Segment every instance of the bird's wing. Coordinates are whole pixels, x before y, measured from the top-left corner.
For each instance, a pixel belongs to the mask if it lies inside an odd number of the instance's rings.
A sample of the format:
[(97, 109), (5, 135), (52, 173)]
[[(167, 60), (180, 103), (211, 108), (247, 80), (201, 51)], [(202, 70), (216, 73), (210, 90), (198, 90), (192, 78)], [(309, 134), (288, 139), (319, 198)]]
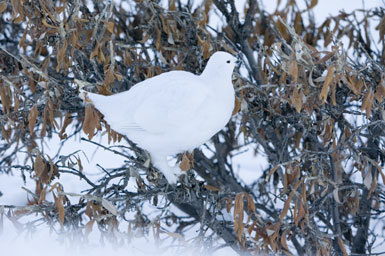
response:
[(127, 91), (109, 96), (105, 96), (89, 93), (88, 96), (97, 109), (104, 115), (104, 119), (108, 122), (113, 129), (124, 134), (129, 134), (133, 132), (164, 133), (172, 130), (176, 127), (182, 125), (188, 125), (192, 118), (197, 115), (196, 111), (200, 107), (207, 97), (209, 92), (208, 88), (199, 77), (191, 73), (183, 71), (171, 71), (151, 78), (137, 84)]
[(131, 130), (138, 127), (141, 129), (151, 133), (161, 133), (173, 131), (176, 127), (189, 124), (194, 116), (197, 115), (197, 110), (205, 100), (208, 94), (208, 89), (199, 77), (187, 72), (179, 71), (172, 71), (144, 81), (143, 84), (136, 85), (138, 92), (133, 88), (132, 94), (142, 100), (132, 107), (133, 114), (132, 118), (125, 123), (123, 129)]

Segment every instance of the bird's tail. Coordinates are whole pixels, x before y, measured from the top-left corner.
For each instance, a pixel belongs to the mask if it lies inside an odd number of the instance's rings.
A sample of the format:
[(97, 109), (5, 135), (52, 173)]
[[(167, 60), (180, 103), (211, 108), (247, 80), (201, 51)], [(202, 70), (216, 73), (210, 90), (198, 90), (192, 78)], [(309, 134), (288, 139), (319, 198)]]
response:
[(90, 103), (96, 106), (97, 108), (98, 103), (103, 99), (101, 98), (105, 98), (106, 96), (89, 92), (82, 89), (80, 89), (79, 92), (79, 97), (86, 103)]

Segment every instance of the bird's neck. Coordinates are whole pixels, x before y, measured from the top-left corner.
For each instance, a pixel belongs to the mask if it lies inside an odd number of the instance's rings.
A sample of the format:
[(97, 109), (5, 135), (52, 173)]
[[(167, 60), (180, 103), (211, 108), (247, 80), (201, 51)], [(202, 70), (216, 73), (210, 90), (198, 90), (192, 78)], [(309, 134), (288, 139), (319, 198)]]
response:
[(200, 76), (204, 81), (209, 81), (209, 86), (216, 86), (223, 87), (223, 85), (231, 85), (232, 88), (232, 73), (226, 72), (216, 72), (207, 68), (206, 68)]

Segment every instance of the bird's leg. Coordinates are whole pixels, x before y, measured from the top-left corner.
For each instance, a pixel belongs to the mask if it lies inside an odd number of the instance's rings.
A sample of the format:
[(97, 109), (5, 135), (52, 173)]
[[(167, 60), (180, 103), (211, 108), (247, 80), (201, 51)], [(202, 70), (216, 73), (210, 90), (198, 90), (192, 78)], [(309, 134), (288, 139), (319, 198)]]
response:
[(179, 175), (182, 174), (180, 168), (176, 167), (171, 168), (168, 163), (167, 158), (167, 156), (161, 156), (153, 154), (150, 153), (151, 157), (152, 164), (161, 171), (166, 178), (169, 183), (173, 185), (177, 183)]

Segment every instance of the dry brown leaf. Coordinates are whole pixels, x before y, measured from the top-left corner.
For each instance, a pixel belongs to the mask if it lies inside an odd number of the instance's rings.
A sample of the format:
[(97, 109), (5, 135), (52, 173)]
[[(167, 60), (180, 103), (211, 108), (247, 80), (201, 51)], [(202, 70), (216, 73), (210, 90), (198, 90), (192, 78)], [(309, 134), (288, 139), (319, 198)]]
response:
[(289, 38), (289, 36), (285, 25), (279, 20), (276, 23), (276, 27), (279, 31), (285, 40), (288, 40)]
[(294, 25), (295, 32), (299, 34), (302, 34), (303, 30), (303, 22), (302, 18), (301, 13), (297, 12), (295, 16)]
[(379, 31), (380, 39), (381, 40), (385, 39), (384, 38), (385, 32), (385, 15), (381, 20), (379, 24), (375, 29)]
[(176, 0), (169, 0), (169, 11), (175, 11), (176, 9), (176, 5), (175, 4)]
[(338, 244), (344, 256), (348, 256), (349, 254), (347, 252), (342, 239), (339, 237), (338, 238)]
[(336, 106), (337, 105), (336, 100), (336, 83), (332, 83), (331, 88), (332, 93), (331, 98), (331, 102), (333, 106)]
[(297, 62), (294, 60), (293, 60), (289, 62), (288, 71), (289, 73), (292, 77), (294, 81), (292, 82), (297, 83), (299, 75), (299, 71)]
[(91, 60), (96, 56), (98, 55), (99, 50), (100, 46), (98, 42), (95, 47), (91, 53), (90, 56), (90, 60)]
[(72, 118), (70, 113), (68, 112), (66, 112), (65, 117), (63, 123), (63, 125), (59, 133), (59, 138), (62, 140), (66, 138), (67, 138), (67, 133), (66, 135), (65, 131), (68, 126), (72, 121)]
[(234, 230), (238, 237), (238, 240), (241, 241), (244, 227), (243, 221), (244, 219), (244, 203), (243, 199), (244, 197), (244, 193), (239, 193), (235, 196), (234, 203), (235, 201), (234, 210)]
[(220, 189), (210, 185), (204, 185), (204, 189), (205, 188), (211, 191), (216, 192), (220, 191)]
[(230, 213), (232, 206), (232, 199), (229, 197), (227, 197), (225, 198), (226, 210), (229, 214)]
[(241, 108), (241, 102), (239, 98), (237, 97), (235, 97), (234, 109), (233, 110), (232, 114), (233, 116), (240, 112)]
[(55, 203), (55, 207), (58, 212), (58, 219), (60, 224), (62, 225), (64, 224), (65, 214), (65, 210), (63, 202), (64, 197), (61, 195), (60, 195), (57, 197), (54, 192), (52, 192), (54, 199)]
[(385, 186), (385, 174), (382, 172), (381, 167), (376, 164), (376, 167), (382, 178), (383, 183)]
[(273, 167), (268, 174), (265, 179), (267, 182), (270, 178), (272, 174), (273, 175), (276, 171), (278, 169), (279, 165), (277, 165)]
[(248, 234), (251, 235), (251, 234), (255, 227), (257, 223), (257, 221), (253, 221), (253, 222), (247, 229)]
[(80, 157), (75, 156), (76, 160), (77, 160), (79, 172), (82, 172), (83, 168), (82, 163)]
[(204, 59), (208, 59), (210, 56), (210, 50), (211, 46), (210, 41), (210, 37), (208, 37), (204, 42), (202, 46), (203, 57)]
[(51, 28), (57, 30), (58, 30), (58, 27), (54, 26), (50, 24), (49, 25), (46, 19), (47, 18), (42, 18), (41, 20), (44, 26), (49, 27), (47, 28)]
[(295, 148), (298, 149), (299, 149), (300, 143), (302, 137), (302, 133), (300, 132), (296, 132), (294, 136)]
[(112, 35), (114, 32), (114, 22), (110, 21), (106, 22), (105, 23), (105, 24), (107, 31), (111, 33)]
[(19, 47), (23, 47), (25, 43), (26, 39), (27, 31), (28, 33), (29, 29), (27, 27), (24, 31), (22, 38), (21, 38), (19, 43)]
[(296, 87), (295, 87), (293, 91), (293, 93), (291, 97), (292, 104), (294, 105), (297, 112), (298, 113), (300, 113), (302, 109), (303, 103), (303, 94), (302, 90)]
[(376, 100), (381, 104), (385, 97), (385, 81), (382, 79), (377, 86), (376, 89), (374, 96)]
[(361, 111), (365, 110), (367, 118), (369, 118), (371, 113), (371, 109), (373, 104), (374, 99), (374, 95), (372, 89), (370, 88), (367, 92), (363, 99), (361, 107)]
[(36, 122), (36, 121), (38, 114), (38, 110), (36, 105), (34, 105), (31, 109), (28, 115), (28, 122), (29, 130), (32, 137), (34, 134), (34, 129)]
[(47, 104), (44, 108), (43, 113), (43, 119), (41, 131), (41, 137), (45, 137), (46, 135), (47, 122), (48, 114), (47, 115), (48, 111), (48, 107)]
[(320, 59), (320, 60), (316, 62), (316, 64), (320, 64), (324, 63), (335, 55), (335, 52), (327, 52), (327, 54)]
[(10, 141), (11, 140), (9, 140), (11, 136), (12, 130), (11, 128), (7, 129), (5, 128), (3, 124), (1, 124), (1, 130), (2, 134), (9, 145)]
[(46, 165), (41, 155), (39, 154), (38, 154), (35, 160), (34, 165), (34, 170), (37, 177), (40, 177), (46, 168)]
[(311, 0), (311, 2), (307, 9), (308, 10), (312, 9), (313, 8), (318, 4), (318, 0)]
[(282, 222), (285, 216), (286, 216), (288, 211), (290, 207), (290, 204), (294, 195), (294, 191), (296, 191), (298, 189), (299, 185), (303, 183), (303, 180), (299, 180), (295, 185), (291, 192), (290, 193), (284, 204), (284, 206), (281, 212), (280, 217), (280, 221)]
[(246, 193), (245, 193), (247, 197), (247, 202), (248, 202), (247, 206), (248, 212), (249, 214), (253, 213), (256, 214), (256, 207), (253, 199), (250, 194)]
[(284, 204), (284, 206), (281, 212), (280, 217), (280, 221), (282, 222), (288, 211), (290, 207), (290, 204), (292, 200), (294, 193), (294, 191), (291, 191), (287, 199)]
[(186, 154), (183, 154), (182, 159), (182, 160), (179, 166), (182, 171), (189, 171), (187, 170), (191, 169), (191, 165), (190, 160)]
[(289, 252), (289, 249), (287, 243), (286, 234), (287, 236), (287, 231), (285, 230), (282, 234), (280, 240), (282, 245), (285, 250)]
[(65, 212), (65, 211), (62, 199), (64, 197), (60, 196), (59, 195), (59, 199), (57, 204), (56, 204), (58, 209), (59, 217), (59, 222), (62, 226), (64, 224)]
[(10, 90), (8, 86), (5, 86), (3, 85), (1, 79), (0, 82), (0, 95), (1, 103), (4, 109), (5, 114), (6, 113), (10, 113), (10, 109), (12, 102), (12, 95)]
[(89, 139), (91, 140), (95, 134), (95, 130), (100, 123), (100, 121), (97, 115), (93, 106), (90, 105), (86, 107), (85, 114), (85, 118), (83, 124), (83, 131), (87, 134)]
[(93, 214), (92, 202), (90, 202), (92, 201), (88, 202), (86, 206), (85, 213), (90, 219), (91, 221)]
[(295, 225), (298, 226), (299, 223), (305, 215), (305, 209), (304, 211), (303, 202), (302, 204), (301, 200), (298, 200), (300, 206), (296, 216), (294, 220)]
[(6, 1), (1, 1), (0, 4), (0, 14), (4, 12), (7, 8), (7, 4)]
[(328, 68), (326, 77), (320, 94), (319, 97), (320, 101), (321, 99), (322, 104), (326, 102), (327, 97), (329, 89), (329, 86), (333, 79), (334, 75), (334, 69), (335, 69), (334, 65), (332, 65)]
[(85, 226), (85, 237), (88, 237), (91, 232), (92, 232), (93, 226), (95, 222), (95, 219), (93, 219), (89, 221)]
[(55, 119), (54, 113), (55, 109), (55, 107), (51, 99), (52, 98), (49, 98), (48, 103), (48, 110), (50, 122), (52, 128), (54, 128), (54, 129), (59, 127), (59, 126)]

